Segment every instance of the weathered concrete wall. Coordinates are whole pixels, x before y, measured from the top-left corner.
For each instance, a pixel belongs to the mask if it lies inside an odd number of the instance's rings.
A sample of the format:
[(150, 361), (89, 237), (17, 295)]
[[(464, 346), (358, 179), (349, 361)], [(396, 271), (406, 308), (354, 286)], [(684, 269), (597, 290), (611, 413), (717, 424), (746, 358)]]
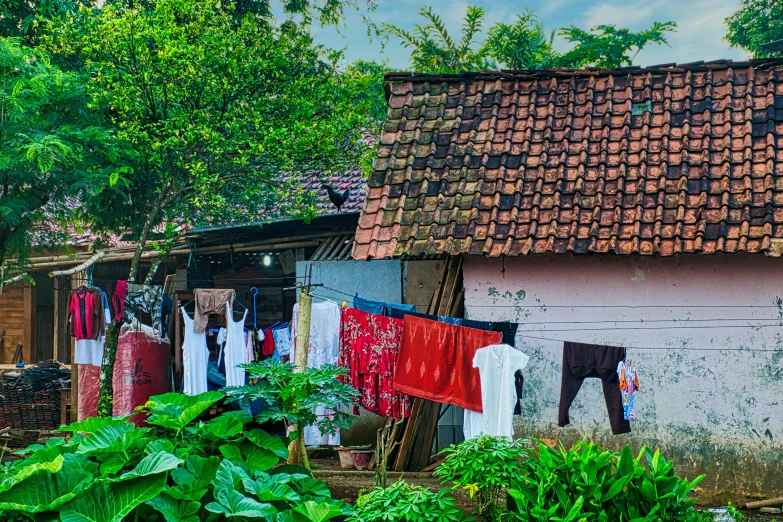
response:
[(306, 274), (309, 266), (313, 265), (312, 278), (313, 283), (321, 283), (325, 286), (313, 288), (314, 302), (320, 301), (322, 297), (338, 302), (351, 301), (351, 296), (358, 292), (361, 297), (399, 303), (402, 298), (402, 262), (398, 260), (379, 260), (370, 262), (364, 261), (300, 261), (296, 263), (296, 276), (300, 277)]
[(562, 340), (625, 346), (640, 371), (641, 390), (636, 397), (637, 420), (632, 426), (632, 435), (612, 437), (599, 380), (588, 379), (571, 409), (572, 425), (561, 431), (560, 440), (566, 444), (583, 435), (615, 449), (628, 442), (638, 449), (643, 444), (661, 447), (665, 456), (676, 461), (680, 473), (691, 477), (704, 473), (708, 475), (701, 492), (703, 499), (723, 494), (738, 497), (783, 492), (783, 265), (779, 259), (738, 255), (730, 256), (659, 258), (540, 256), (507, 260), (466, 257), (464, 270), (466, 316), (477, 320), (517, 320), (521, 327), (516, 341), (531, 358), (525, 373), (522, 415), (515, 420), (518, 436), (555, 437), (561, 380)]

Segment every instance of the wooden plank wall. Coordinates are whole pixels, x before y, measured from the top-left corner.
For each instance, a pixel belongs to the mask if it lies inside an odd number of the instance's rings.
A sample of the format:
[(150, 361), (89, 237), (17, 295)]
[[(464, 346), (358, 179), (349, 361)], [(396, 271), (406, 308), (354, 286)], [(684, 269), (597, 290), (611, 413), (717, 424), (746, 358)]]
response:
[(10, 364), (19, 343), (23, 346), (22, 359), (27, 362), (32, 362), (35, 330), (33, 322), (34, 298), (33, 289), (29, 283), (12, 285), (3, 289), (3, 293), (0, 297), (0, 328), (6, 331), (0, 344), (0, 364)]

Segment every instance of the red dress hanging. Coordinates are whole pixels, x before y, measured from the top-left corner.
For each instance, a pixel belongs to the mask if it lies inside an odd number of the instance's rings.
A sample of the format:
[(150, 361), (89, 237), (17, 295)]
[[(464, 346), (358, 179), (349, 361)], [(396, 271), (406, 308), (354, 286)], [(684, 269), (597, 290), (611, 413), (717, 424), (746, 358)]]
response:
[(343, 308), (341, 312), (341, 334), (338, 364), (349, 370), (343, 381), (361, 392), (358, 403), (368, 411), (383, 416), (397, 418), (410, 416), (410, 401), (408, 396), (394, 391), (394, 385), (396, 360), (402, 336), (403, 321), (350, 308)]

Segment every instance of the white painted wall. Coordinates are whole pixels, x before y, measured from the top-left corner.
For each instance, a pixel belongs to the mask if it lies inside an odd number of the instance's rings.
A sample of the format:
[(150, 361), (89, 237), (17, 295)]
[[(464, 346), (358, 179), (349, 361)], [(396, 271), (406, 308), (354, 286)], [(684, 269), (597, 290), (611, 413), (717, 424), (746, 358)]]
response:
[(464, 268), (466, 317), (482, 320), (511, 320), (521, 323), (517, 343), (532, 357), (524, 376), (523, 415), (516, 420), (519, 435), (555, 436), (561, 379), (562, 341), (626, 346), (641, 375), (641, 390), (636, 398), (638, 420), (630, 436), (612, 437), (599, 380), (588, 379), (571, 409), (571, 426), (560, 435), (569, 440), (585, 434), (614, 447), (626, 442), (659, 446), (690, 475), (708, 473), (707, 489), (752, 492), (783, 488), (781, 461), (783, 423), (783, 262), (779, 259), (742, 255), (669, 258), (553, 255), (501, 260), (466, 256)]

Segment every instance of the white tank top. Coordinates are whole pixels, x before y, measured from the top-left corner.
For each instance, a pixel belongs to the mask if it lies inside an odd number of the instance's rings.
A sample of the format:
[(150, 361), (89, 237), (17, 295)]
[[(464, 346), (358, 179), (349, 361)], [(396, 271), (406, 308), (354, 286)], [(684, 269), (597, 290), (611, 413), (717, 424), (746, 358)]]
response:
[(194, 331), (194, 320), (190, 318), (184, 308), (181, 308), (184, 321), (183, 362), (183, 394), (194, 396), (207, 391), (207, 368), (209, 353), (206, 340), (206, 332), (198, 333)]

